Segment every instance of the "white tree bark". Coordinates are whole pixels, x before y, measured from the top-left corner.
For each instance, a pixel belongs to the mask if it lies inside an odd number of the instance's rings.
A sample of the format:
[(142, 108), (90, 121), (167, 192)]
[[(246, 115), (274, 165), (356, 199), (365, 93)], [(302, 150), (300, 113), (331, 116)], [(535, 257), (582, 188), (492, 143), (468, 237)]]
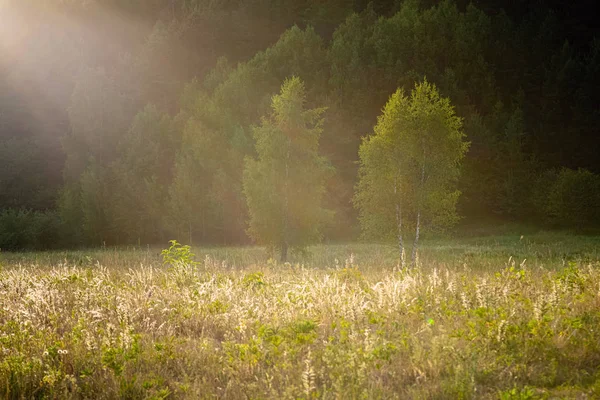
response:
[(398, 197), (398, 178), (396, 175), (394, 182), (394, 189), (396, 213), (397, 231), (397, 236), (400, 258), (400, 263), (402, 268), (404, 268), (406, 263), (402, 230), (402, 210), (400, 200)]
[(422, 201), (425, 179), (425, 150), (423, 150), (423, 158), (421, 170), (420, 195), (419, 204), (418, 202), (417, 219), (416, 224), (415, 239), (413, 245), (411, 261), (412, 265), (416, 266), (417, 255), (418, 251), (418, 245), (420, 233), (421, 215), (421, 211)]
[(285, 173), (284, 194), (283, 237), (281, 248), (281, 262), (283, 263), (287, 262), (288, 254), (289, 242), (288, 237), (289, 223), (288, 219), (289, 203), (289, 195), (288, 191), (289, 181), (289, 168), (291, 148), (291, 139), (288, 138), (288, 142), (286, 158), (285, 163)]

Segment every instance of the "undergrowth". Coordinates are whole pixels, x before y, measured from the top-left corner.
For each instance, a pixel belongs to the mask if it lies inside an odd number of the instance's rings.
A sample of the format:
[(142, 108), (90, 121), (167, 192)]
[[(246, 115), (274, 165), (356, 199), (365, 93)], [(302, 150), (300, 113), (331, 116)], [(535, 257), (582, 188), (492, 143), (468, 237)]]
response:
[(527, 399), (600, 397), (600, 272), (598, 261), (566, 261), (564, 267), (551, 270), (511, 259), (494, 269), (477, 270), (464, 263), (460, 267), (439, 265), (400, 270), (391, 265), (378, 267), (361, 263), (360, 253), (318, 269), (274, 262), (233, 268), (226, 261), (205, 254), (202, 262), (196, 262), (189, 249), (164, 254), (173, 257), (164, 266), (160, 259), (141, 265), (104, 266), (99, 262), (72, 263), (67, 260), (52, 266), (5, 264), (0, 270), (0, 397), (9, 399), (32, 398), (121, 398), (384, 399)]

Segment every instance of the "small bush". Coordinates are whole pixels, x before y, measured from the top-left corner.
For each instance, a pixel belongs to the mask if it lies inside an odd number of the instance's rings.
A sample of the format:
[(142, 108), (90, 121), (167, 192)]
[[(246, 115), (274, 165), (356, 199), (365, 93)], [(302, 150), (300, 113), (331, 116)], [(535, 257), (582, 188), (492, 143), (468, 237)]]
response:
[(552, 190), (558, 178), (559, 171), (552, 169), (541, 172), (535, 179), (530, 197), (532, 208), (532, 217), (534, 217), (537, 222), (549, 223), (549, 218), (547, 214), (548, 202), (551, 190)]
[(584, 169), (575, 170), (567, 169), (563, 169), (556, 176), (555, 180), (550, 184), (550, 182), (544, 182), (547, 186), (547, 194), (544, 206), (545, 215), (550, 223), (555, 226), (565, 228), (572, 228), (578, 230), (588, 230), (600, 226), (600, 176)]
[(188, 245), (183, 245), (175, 240), (170, 240), (170, 248), (162, 250), (161, 254), (163, 258), (163, 265), (170, 265), (174, 266), (178, 264), (183, 264), (193, 266), (197, 265), (198, 263), (194, 261), (195, 254), (191, 251), (191, 247)]
[(0, 249), (10, 251), (23, 250), (56, 248), (60, 243), (60, 236), (61, 226), (59, 216), (54, 212), (45, 212), (25, 210), (7, 209), (0, 211)]
[(265, 283), (264, 273), (260, 272), (256, 272), (252, 273), (249, 273), (244, 276), (242, 280), (243, 286), (248, 287), (259, 288), (267, 284)]

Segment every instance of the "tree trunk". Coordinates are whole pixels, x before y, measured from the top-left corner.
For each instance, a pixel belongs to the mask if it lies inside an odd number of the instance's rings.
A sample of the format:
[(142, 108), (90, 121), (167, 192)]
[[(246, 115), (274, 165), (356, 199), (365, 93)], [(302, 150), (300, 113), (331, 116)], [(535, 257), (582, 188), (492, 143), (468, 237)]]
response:
[(401, 268), (405, 268), (405, 255), (403, 239), (402, 230), (402, 211), (400, 201), (397, 196), (398, 188), (397, 177), (395, 177), (394, 188), (394, 192), (396, 199), (396, 212), (397, 232), (397, 236), (399, 251)]
[(281, 246), (281, 262), (283, 263), (287, 262), (288, 254), (289, 243), (288, 238), (289, 223), (288, 219), (289, 205), (289, 195), (288, 191), (289, 183), (289, 167), (291, 147), (291, 139), (288, 138), (288, 142), (286, 158), (285, 163), (285, 173), (284, 192), (283, 227), (283, 238)]
[(423, 160), (421, 172), (420, 193), (420, 197), (418, 205), (417, 214), (416, 228), (415, 235), (415, 239), (413, 245), (411, 261), (413, 267), (416, 266), (416, 262), (418, 249), (418, 244), (420, 233), (421, 206), (423, 199), (423, 194), (425, 178), (425, 149), (423, 152)]
[(420, 233), (420, 219), (421, 213), (420, 208), (417, 214), (416, 229), (412, 252), (411, 263), (413, 267), (416, 266), (416, 261), (418, 249), (418, 244)]

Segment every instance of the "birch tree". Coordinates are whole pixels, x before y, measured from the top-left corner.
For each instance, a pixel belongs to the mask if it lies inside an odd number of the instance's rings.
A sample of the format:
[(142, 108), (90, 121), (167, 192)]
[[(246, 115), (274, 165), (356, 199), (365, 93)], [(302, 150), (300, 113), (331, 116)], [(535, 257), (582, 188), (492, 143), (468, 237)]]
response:
[(440, 96), (435, 86), (425, 81), (416, 85), (409, 98), (400, 89), (390, 97), (374, 129), (374, 134), (364, 139), (359, 151), (360, 160), (359, 181), (355, 198), (355, 204), (359, 211), (361, 226), (366, 237), (396, 237), (401, 265), (406, 265), (405, 231), (414, 229), (411, 263), (416, 264), (419, 241), (423, 228), (434, 229), (444, 229), (457, 222), (456, 205), (460, 193), (456, 188), (461, 162), (468, 148), (468, 144), (464, 139), (461, 119), (457, 117), (449, 100)]

